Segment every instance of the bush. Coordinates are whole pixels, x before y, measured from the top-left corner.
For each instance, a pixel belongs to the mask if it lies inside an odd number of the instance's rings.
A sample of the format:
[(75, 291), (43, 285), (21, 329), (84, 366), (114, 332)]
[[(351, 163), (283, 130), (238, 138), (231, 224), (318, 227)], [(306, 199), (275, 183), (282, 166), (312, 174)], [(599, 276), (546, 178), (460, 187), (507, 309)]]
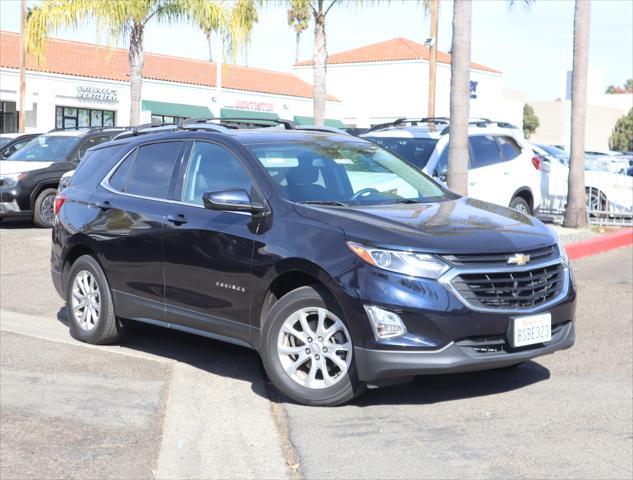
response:
[(627, 115), (622, 116), (617, 122), (609, 139), (609, 145), (612, 150), (621, 151), (633, 151), (633, 108), (631, 108)]
[(532, 133), (534, 133), (540, 124), (538, 117), (535, 114), (533, 108), (529, 104), (525, 104), (523, 110), (523, 132), (526, 139), (530, 137)]

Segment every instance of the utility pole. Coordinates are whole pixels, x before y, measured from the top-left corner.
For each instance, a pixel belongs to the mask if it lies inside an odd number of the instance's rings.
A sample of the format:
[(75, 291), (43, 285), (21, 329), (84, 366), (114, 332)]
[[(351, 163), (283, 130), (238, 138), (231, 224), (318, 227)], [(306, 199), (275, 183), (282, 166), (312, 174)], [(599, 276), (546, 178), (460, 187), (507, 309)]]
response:
[(19, 84), (19, 106), (18, 127), (18, 131), (22, 133), (25, 131), (26, 122), (25, 119), (25, 96), (26, 84), (25, 80), (26, 56), (26, 0), (21, 0), (21, 22), (20, 45), (20, 61)]
[(429, 68), (429, 79), (428, 102), (427, 117), (435, 117), (436, 78), (437, 52), (438, 36), (439, 0), (431, 0), (431, 40)]

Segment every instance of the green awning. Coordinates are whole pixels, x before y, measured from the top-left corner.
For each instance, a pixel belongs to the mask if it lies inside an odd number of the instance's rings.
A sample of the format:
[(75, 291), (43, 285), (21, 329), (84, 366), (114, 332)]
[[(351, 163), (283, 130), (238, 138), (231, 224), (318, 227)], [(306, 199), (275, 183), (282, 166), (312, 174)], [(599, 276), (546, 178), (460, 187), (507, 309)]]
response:
[[(314, 118), (307, 116), (294, 116), (294, 122), (298, 125), (314, 125)], [(346, 128), (343, 122), (339, 120), (335, 119), (325, 119), (325, 126), (336, 128)]]
[(226, 108), (221, 108), (221, 118), (250, 118), (260, 120), (279, 120), (280, 118), (276, 113), (268, 112), (263, 112), (246, 110)]
[(190, 118), (194, 117), (215, 118), (209, 108), (201, 106), (154, 101), (145, 100), (141, 102), (141, 110), (148, 111), (155, 115), (163, 115)]

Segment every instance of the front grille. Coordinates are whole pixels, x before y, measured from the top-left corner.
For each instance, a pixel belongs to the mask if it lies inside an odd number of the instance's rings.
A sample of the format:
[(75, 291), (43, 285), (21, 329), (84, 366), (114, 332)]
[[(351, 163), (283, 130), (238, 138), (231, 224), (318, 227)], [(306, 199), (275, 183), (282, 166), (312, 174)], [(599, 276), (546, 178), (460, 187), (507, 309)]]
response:
[[(508, 260), (515, 252), (512, 253), (494, 254), (460, 254), (444, 255), (443, 258), (454, 265), (459, 266), (478, 266), (500, 264), (506, 264)], [(553, 244), (552, 246), (521, 252), (530, 256), (530, 263), (543, 262), (553, 259), (558, 258), (559, 254), (557, 247)]]
[(522, 271), (509, 271), (489, 273), (461, 273), (451, 281), (452, 286), (463, 298), (471, 306), (483, 308), (518, 309), (532, 308), (552, 300), (562, 291), (564, 280), (564, 269), (561, 263)]

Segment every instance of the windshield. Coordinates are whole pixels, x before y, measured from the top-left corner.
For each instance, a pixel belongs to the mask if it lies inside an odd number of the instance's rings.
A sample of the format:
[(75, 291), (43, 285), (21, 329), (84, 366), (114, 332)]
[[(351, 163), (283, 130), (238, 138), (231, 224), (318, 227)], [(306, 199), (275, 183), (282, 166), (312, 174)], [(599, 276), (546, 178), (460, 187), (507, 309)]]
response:
[(388, 149), (413, 164), (421, 170), (425, 167), (437, 143), (437, 139), (425, 138), (409, 138), (387, 137), (369, 137), (364, 137)]
[(9, 160), (14, 161), (53, 162), (66, 160), (69, 154), (79, 141), (81, 137), (77, 136), (67, 136), (43, 135), (33, 139), (29, 143), (9, 157)]
[(317, 143), (308, 142), (280, 144), (250, 145), (251, 149), (263, 165), (283, 196), (294, 202), (372, 205), (395, 203), (415, 203), (442, 200), (453, 196), (413, 167), (379, 146), (364, 142), (347, 142), (321, 141)]

